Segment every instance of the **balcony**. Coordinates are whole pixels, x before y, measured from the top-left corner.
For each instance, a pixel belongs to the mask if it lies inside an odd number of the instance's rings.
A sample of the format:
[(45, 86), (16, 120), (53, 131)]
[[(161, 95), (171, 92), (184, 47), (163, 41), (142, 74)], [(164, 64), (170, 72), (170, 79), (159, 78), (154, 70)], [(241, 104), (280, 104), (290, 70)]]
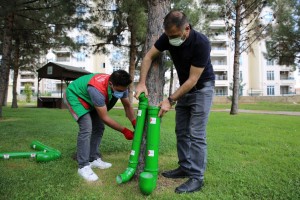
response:
[(211, 56), (227, 56), (227, 52), (226, 48), (213, 48), (212, 46), (211, 52)]
[(215, 96), (228, 96), (228, 87), (227, 86), (223, 87), (222, 86), (220, 87), (216, 86), (215, 89), (214, 94), (215, 92)]
[(218, 71), (227, 71), (228, 70), (228, 66), (226, 65), (218, 65), (212, 64), (213, 66), (213, 68), (215, 72)]
[(218, 87), (227, 87), (229, 83), (228, 84), (228, 80), (216, 80), (215, 82), (215, 86)]
[(70, 62), (70, 57), (57, 57), (56, 60), (56, 62)]
[(289, 85), (295, 84), (295, 80), (294, 77), (292, 77), (280, 76), (280, 84), (284, 84)]

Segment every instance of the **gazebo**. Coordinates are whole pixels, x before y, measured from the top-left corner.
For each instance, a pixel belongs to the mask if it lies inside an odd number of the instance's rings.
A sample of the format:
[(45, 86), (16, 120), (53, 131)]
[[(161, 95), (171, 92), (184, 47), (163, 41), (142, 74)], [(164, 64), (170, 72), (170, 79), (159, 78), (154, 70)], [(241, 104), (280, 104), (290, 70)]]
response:
[[(92, 73), (77, 67), (51, 62), (50, 62), (45, 65), (39, 69), (37, 70), (38, 74), (38, 82), (37, 107), (58, 108), (66, 108), (66, 107), (63, 102), (63, 84), (64, 82), (68, 85), (71, 81), (76, 79), (80, 77), (81, 76), (86, 75)], [(61, 82), (60, 93), (60, 97), (41, 97), (39, 88), (40, 86), (40, 82), (43, 78), (60, 80)]]

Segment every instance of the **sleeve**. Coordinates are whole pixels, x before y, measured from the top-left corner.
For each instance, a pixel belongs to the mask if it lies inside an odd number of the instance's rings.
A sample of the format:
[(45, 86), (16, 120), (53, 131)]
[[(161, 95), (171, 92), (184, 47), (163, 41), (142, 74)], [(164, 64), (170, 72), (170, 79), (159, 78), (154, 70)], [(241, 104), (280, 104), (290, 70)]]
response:
[(204, 41), (198, 43), (194, 49), (193, 54), (192, 60), (191, 64), (196, 67), (203, 67), (207, 66), (208, 61), (209, 63), (211, 49), (210, 44), (208, 40), (204, 40)]
[(161, 52), (162, 52), (169, 49), (169, 40), (166, 34), (164, 32), (155, 43), (154, 46)]
[(94, 106), (102, 107), (105, 106), (105, 96), (99, 91), (94, 87), (89, 85), (87, 90), (90, 96), (92, 103), (93, 101)]

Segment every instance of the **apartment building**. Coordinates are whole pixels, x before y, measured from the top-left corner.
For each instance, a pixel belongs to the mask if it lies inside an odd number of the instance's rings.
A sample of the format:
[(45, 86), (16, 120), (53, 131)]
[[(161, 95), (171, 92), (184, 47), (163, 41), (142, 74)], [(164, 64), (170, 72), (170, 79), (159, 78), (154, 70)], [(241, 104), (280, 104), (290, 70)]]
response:
[[(251, 51), (242, 53), (239, 62), (240, 89), (239, 94), (242, 96), (279, 96), (296, 94), (296, 85), (295, 74), (293, 71), (293, 67), (277, 65), (276, 61), (266, 59), (263, 55), (267, 52), (266, 47), (267, 41), (265, 40), (254, 42), (251, 48)], [(210, 39), (212, 51), (211, 52), (211, 61), (213, 65), (216, 77), (215, 96), (228, 96), (232, 95), (231, 85), (233, 82), (233, 60), (234, 54), (233, 50), (229, 45), (233, 43), (224, 32)], [(217, 20), (211, 23), (211, 30), (216, 32), (221, 29), (225, 28), (225, 20)]]

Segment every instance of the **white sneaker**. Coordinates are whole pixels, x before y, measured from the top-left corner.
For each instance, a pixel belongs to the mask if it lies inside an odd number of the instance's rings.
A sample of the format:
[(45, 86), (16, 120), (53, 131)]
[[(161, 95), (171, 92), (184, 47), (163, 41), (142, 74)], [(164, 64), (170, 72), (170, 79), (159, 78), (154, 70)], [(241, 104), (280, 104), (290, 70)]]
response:
[(98, 180), (98, 176), (92, 171), (94, 170), (92, 170), (90, 165), (86, 166), (82, 168), (78, 169), (78, 174), (82, 177), (87, 181), (94, 181)]
[(106, 169), (111, 167), (112, 165), (111, 163), (105, 162), (100, 159), (102, 158), (97, 158), (99, 159), (92, 161), (94, 162), (90, 162), (91, 167), (94, 168)]

